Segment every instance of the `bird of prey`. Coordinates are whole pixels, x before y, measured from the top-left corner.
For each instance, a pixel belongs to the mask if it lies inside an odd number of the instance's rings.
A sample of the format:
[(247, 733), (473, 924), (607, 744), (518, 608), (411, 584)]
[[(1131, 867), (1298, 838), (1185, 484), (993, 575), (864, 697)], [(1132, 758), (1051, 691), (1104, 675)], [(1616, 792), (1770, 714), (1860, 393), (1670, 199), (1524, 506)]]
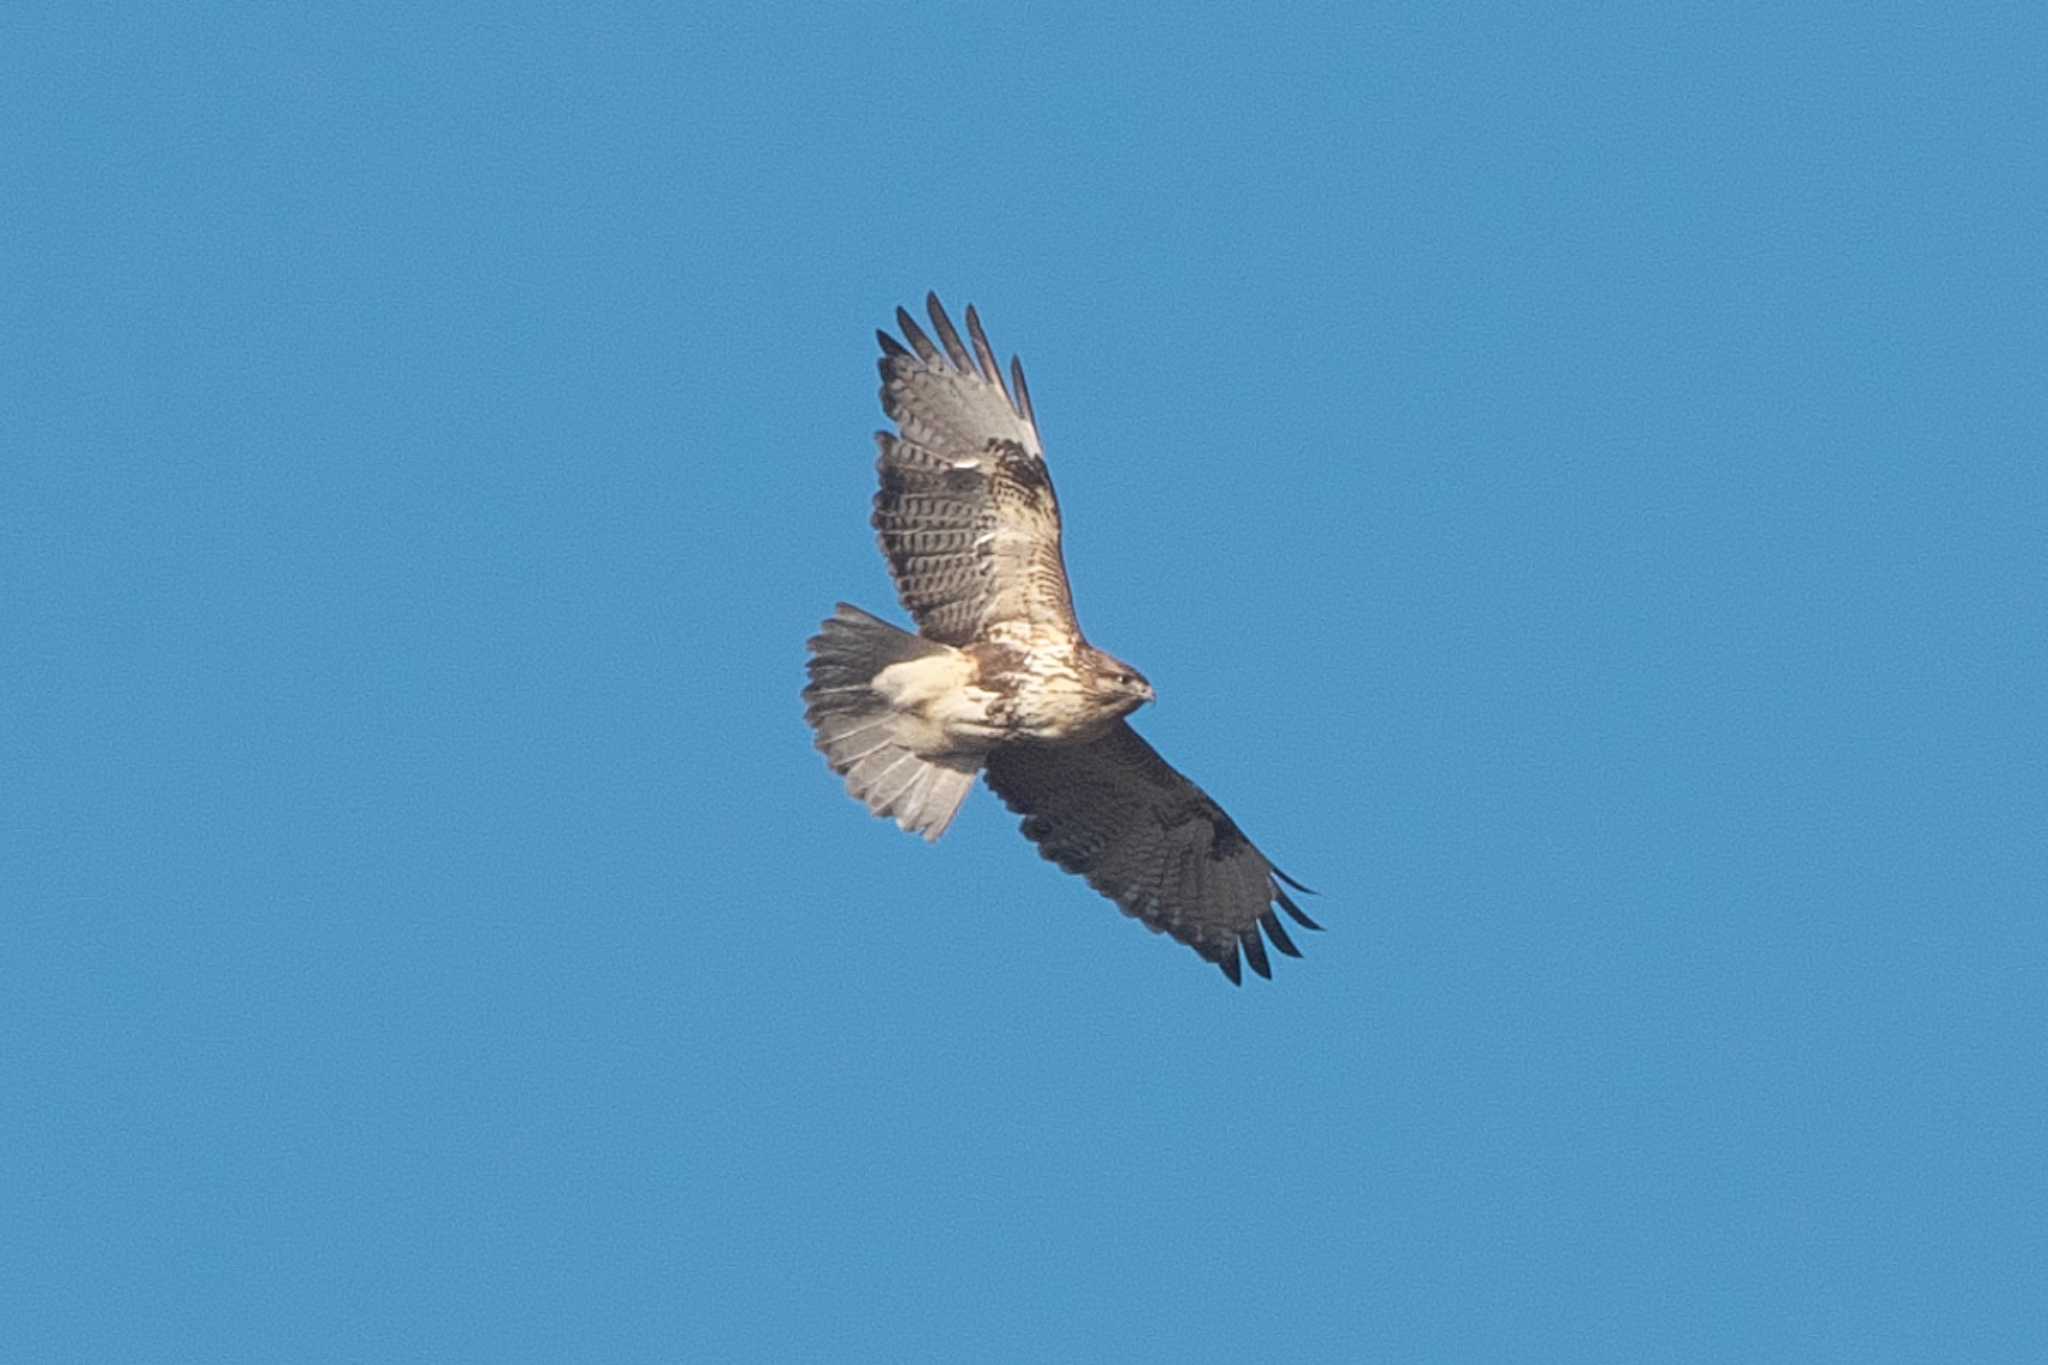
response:
[(879, 484), (872, 520), (904, 606), (920, 627), (914, 636), (844, 602), (810, 641), (806, 717), (831, 768), (872, 812), (934, 842), (946, 831), (978, 774), (1022, 820), (1021, 829), (1046, 858), (1077, 875), (1155, 932), (1171, 935), (1241, 984), (1240, 954), (1260, 976), (1271, 976), (1265, 944), (1299, 957), (1274, 907), (1308, 929), (1320, 929), (1287, 894), (1307, 889), (1276, 869), (1205, 792), (1163, 760), (1124, 718), (1155, 695), (1139, 671), (1086, 641), (1076, 618), (1061, 549), (1061, 517), (1020, 362), (1011, 358), (1008, 386), (974, 308), (965, 312), (970, 351), (934, 294), (926, 302), (936, 343), (904, 309), (895, 315), (903, 340), (879, 331), (882, 406), (898, 430), (877, 433)]

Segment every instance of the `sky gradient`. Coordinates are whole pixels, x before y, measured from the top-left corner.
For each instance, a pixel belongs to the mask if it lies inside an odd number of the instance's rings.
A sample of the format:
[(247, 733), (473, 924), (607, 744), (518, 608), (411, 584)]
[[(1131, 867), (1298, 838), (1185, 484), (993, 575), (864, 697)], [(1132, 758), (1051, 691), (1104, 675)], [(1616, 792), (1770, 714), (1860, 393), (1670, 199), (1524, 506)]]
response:
[[(0, 22), (8, 293), (0, 383), (0, 1167), (0, 1355), (22, 1360), (1330, 1359), (2040, 1359), (2048, 1349), (2044, 658), (2048, 567), (2045, 24), (2036, 6), (1122, 6), (509, 6), (29, 6)], [(1041, 860), (985, 789), (935, 848), (865, 815), (824, 768), (801, 721), (804, 639), (841, 598), (903, 621), (866, 522), (878, 425), (872, 331), (933, 288), (1025, 359), (1062, 503), (1080, 620), (1160, 692), (1133, 723), (1302, 882), (1326, 931), (1242, 990)]]

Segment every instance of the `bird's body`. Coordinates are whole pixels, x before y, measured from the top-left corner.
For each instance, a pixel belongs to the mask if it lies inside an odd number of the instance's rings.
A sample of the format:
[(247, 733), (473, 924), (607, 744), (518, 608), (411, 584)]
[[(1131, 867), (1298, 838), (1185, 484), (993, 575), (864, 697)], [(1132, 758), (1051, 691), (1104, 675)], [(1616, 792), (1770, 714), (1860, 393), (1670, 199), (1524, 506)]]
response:
[(978, 642), (965, 651), (975, 661), (979, 683), (997, 695), (991, 712), (1001, 727), (1002, 740), (1077, 741), (1093, 738), (1113, 722), (1154, 697), (1150, 687), (1133, 671), (1079, 639), (1056, 629), (1040, 627)]
[(971, 355), (934, 296), (926, 302), (944, 353), (902, 309), (897, 319), (909, 347), (880, 332), (883, 405), (899, 431), (878, 433), (880, 485), (873, 520), (903, 600), (922, 628), (915, 637), (844, 603), (812, 641), (806, 716), (828, 761), (869, 809), (932, 841), (944, 834), (979, 771), (1008, 805), (1026, 816), (1022, 828), (1047, 857), (1081, 876), (1149, 926), (1182, 940), (1238, 981), (1240, 951), (1260, 974), (1270, 974), (1260, 929), (1281, 952), (1296, 953), (1272, 906), (1314, 929), (1280, 886), (1285, 881), (1206, 794), (1165, 763), (1123, 720), (1155, 695), (1142, 674), (1086, 641), (1075, 616), (1060, 545), (1061, 518), (1020, 364), (1012, 360), (1008, 390), (973, 308), (967, 314)]

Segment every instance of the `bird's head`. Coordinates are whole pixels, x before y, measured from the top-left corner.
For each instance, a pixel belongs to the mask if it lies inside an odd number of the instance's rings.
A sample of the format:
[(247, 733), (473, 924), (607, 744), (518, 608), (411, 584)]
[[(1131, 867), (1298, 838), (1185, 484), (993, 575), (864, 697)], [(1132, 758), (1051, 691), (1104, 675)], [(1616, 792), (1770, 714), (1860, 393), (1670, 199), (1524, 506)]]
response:
[(1093, 665), (1094, 683), (1116, 714), (1124, 715), (1157, 698), (1149, 681), (1133, 667), (1097, 649), (1094, 653)]

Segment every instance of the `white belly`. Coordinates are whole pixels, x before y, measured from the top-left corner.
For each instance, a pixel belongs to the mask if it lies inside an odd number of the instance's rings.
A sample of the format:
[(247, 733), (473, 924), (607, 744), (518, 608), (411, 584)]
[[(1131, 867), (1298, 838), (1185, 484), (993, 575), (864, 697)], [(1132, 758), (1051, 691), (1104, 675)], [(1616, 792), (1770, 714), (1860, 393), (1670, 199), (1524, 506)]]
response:
[(895, 741), (922, 756), (981, 751), (1003, 736), (1001, 729), (989, 720), (994, 694), (975, 685), (974, 663), (957, 650), (891, 665), (876, 675), (870, 686), (888, 702), (896, 715)]

